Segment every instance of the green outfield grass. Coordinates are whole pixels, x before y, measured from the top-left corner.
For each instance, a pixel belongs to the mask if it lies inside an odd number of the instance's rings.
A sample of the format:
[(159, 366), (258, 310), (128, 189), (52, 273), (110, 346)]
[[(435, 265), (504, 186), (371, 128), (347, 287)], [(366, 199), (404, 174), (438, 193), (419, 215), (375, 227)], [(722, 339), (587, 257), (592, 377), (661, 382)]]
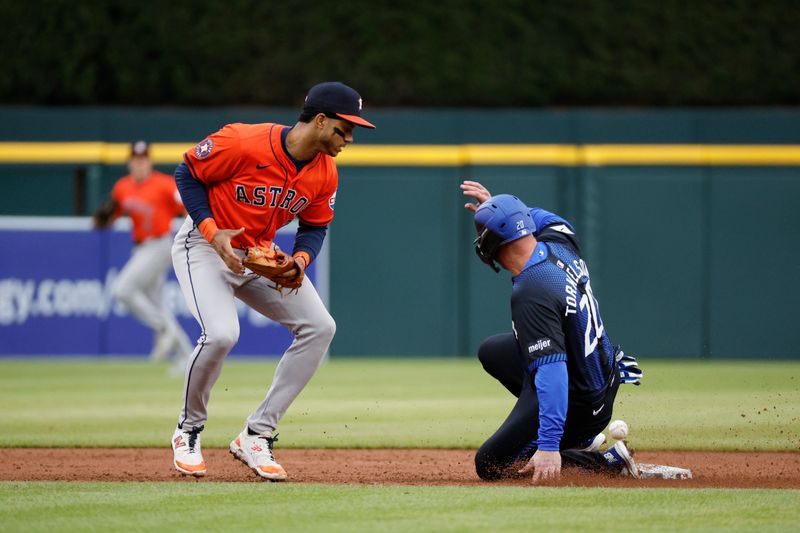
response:
[[(475, 359), (336, 359), (326, 362), (287, 414), (280, 427), (281, 447), (426, 447), (475, 448), (496, 429), (513, 404), (513, 398), (486, 374)], [(613, 414), (630, 422), (632, 443), (639, 449), (788, 450), (800, 449), (800, 362), (710, 362), (642, 359), (645, 377), (642, 387), (622, 386)], [(138, 360), (0, 360), (0, 447), (29, 446), (164, 446), (172, 433), (181, 402), (182, 380), (167, 376), (167, 367)], [(273, 374), (275, 361), (228, 360), (213, 392), (203, 442), (206, 447), (224, 447), (241, 428), (248, 413), (262, 400)]]
[[(800, 524), (800, 490), (594, 489), (481, 486), (477, 487), (440, 487), (243, 483), (185, 483), (68, 483), (0, 482), (0, 531), (368, 531), (576, 531), (602, 528), (617, 531), (788, 531)], [(497, 428), (514, 400), (471, 359), (399, 359), (334, 359), (323, 366), (280, 425), (282, 447), (475, 447)], [(70, 361), (56, 360), (0, 360), (0, 446), (167, 446), (181, 400), (182, 380), (167, 377), (167, 366), (132, 360)], [(623, 386), (614, 415), (631, 423), (631, 441), (640, 449), (721, 449), (796, 450), (799, 445), (800, 363), (644, 361), (645, 381), (641, 387)], [(247, 414), (263, 397), (275, 368), (275, 362), (230, 360), (213, 392), (203, 445), (223, 447), (239, 431)]]
[(185, 483), (0, 483), (0, 531), (115, 531), (437, 531), (592, 531), (600, 529), (615, 531), (790, 531), (800, 523), (800, 490), (687, 490), (665, 489), (638, 490), (573, 488), (349, 486), (273, 484)]

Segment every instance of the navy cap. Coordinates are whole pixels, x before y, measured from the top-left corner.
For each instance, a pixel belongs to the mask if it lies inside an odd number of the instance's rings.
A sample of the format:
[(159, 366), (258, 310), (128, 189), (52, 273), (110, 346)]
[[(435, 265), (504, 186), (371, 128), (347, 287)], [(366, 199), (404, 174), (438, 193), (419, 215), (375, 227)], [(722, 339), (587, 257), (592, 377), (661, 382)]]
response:
[(309, 91), (305, 99), (303, 110), (321, 113), (331, 114), (356, 125), (368, 128), (373, 128), (377, 127), (361, 116), (363, 101), (359, 94), (352, 88), (340, 82), (325, 82), (313, 86)]
[(142, 140), (137, 140), (131, 144), (131, 157), (138, 156), (149, 156), (149, 145), (146, 141)]

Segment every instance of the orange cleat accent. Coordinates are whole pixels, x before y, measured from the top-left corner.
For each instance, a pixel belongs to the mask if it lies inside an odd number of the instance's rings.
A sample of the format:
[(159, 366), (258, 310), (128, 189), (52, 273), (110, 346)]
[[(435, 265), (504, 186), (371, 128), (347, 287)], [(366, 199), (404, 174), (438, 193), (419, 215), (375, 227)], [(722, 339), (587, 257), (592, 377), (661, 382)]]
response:
[(207, 469), (204, 462), (197, 465), (191, 465), (183, 463), (179, 461), (175, 461), (175, 464), (179, 469), (195, 475), (199, 473), (205, 473)]
[(274, 466), (268, 465), (258, 465), (258, 469), (268, 474), (283, 476), (287, 475), (285, 470), (281, 467)]

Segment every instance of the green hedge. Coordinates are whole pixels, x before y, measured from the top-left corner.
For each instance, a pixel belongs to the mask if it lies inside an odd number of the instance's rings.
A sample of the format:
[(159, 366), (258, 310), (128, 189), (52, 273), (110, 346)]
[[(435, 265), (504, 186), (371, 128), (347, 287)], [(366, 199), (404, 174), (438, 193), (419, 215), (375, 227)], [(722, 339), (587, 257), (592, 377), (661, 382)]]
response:
[(59, 0), (0, 0), (5, 22), (0, 37), (3, 53), (0, 99), (5, 103), (58, 104), (297, 105), (307, 87), (324, 79), (341, 79), (358, 88), (370, 105), (393, 106), (712, 105), (791, 105), (800, 103), (800, 3), (794, 0), (666, 1), (654, 2), (607, 0), (552, 2), (525, 0), (440, 0), (433, 2), (371, 0), (254, 2), (245, 0), (158, 2), (154, 0), (86, 2)]

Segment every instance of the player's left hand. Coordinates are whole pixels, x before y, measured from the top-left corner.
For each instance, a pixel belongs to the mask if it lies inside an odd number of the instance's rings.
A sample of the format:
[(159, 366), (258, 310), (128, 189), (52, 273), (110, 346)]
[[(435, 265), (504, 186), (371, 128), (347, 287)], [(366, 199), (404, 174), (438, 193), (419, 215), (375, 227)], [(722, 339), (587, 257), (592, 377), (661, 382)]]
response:
[(464, 195), (474, 198), (479, 203), (475, 204), (471, 203), (467, 203), (463, 206), (474, 214), (477, 210), (478, 206), (490, 198), (491, 196), (490, 192), (480, 183), (475, 181), (465, 180), (460, 186)]
[(290, 293), (296, 293), (302, 285), (305, 277), (304, 271), (307, 266), (305, 256), (301, 254), (295, 254), (292, 258), (292, 267), (282, 273), (276, 274), (268, 277), (276, 284), (275, 288), (282, 292), (283, 288), (289, 289)]
[(304, 272), (307, 266), (303, 255), (298, 254), (293, 256), (294, 262), (294, 268), (290, 269), (279, 276), (281, 278), (286, 278), (288, 282), (288, 280), (294, 280), (300, 276), (304, 276)]
[(618, 350), (615, 357), (620, 375), (620, 383), (627, 384), (640, 385), (643, 375), (643, 371), (638, 367), (638, 363), (635, 357), (627, 355), (618, 347), (614, 347)]
[(533, 470), (532, 482), (535, 484), (542, 482), (553, 481), (560, 478), (561, 470), (561, 456), (559, 451), (549, 451), (537, 450), (529, 461), (519, 472), (521, 474), (526, 474)]

